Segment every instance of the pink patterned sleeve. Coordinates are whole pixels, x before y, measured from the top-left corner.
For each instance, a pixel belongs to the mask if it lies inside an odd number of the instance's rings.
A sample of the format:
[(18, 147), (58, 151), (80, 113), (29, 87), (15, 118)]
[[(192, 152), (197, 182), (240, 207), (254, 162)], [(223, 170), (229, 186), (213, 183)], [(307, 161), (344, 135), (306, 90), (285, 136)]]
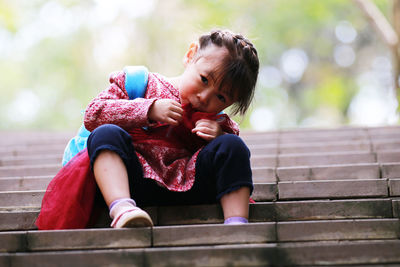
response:
[(91, 101), (87, 107), (85, 112), (84, 121), (85, 127), (90, 131), (92, 131), (99, 126), (105, 124), (115, 124), (125, 129), (130, 129), (134, 127), (141, 127), (149, 124), (147, 114), (150, 107), (155, 100), (156, 99), (135, 98), (137, 99), (130, 100), (127, 92), (125, 89), (125, 73), (123, 71), (114, 73), (110, 77), (110, 86)]
[(239, 135), (240, 130), (238, 125), (236, 122), (229, 118), (229, 116), (225, 114), (224, 114), (216, 121), (218, 121), (221, 127), (224, 132), (233, 134), (238, 135)]

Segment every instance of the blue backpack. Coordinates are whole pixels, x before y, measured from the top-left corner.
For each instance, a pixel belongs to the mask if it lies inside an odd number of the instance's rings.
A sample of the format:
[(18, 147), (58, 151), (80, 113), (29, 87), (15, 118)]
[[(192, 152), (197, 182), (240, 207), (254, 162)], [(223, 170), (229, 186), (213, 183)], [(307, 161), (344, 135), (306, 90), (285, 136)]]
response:
[[(130, 100), (137, 98), (144, 97), (147, 88), (148, 78), (148, 69), (143, 66), (128, 66), (124, 68), (125, 75), (125, 88), (128, 94)], [(85, 127), (83, 122), (76, 136), (70, 140), (65, 149), (63, 157), (62, 164), (64, 166), (78, 153), (87, 147), (87, 140), (90, 134), (90, 133)]]

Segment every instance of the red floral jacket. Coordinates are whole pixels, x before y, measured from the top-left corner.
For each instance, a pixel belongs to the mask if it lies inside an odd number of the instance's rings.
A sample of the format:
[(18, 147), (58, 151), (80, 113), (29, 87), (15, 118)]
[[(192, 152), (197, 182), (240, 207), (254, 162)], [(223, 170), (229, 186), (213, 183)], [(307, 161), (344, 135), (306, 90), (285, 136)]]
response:
[(195, 165), (198, 154), (206, 142), (190, 131), (194, 127), (197, 120), (203, 118), (214, 119), (219, 122), (223, 130), (228, 133), (239, 134), (239, 126), (225, 114), (211, 114), (193, 111), (188, 107), (184, 106), (184, 119), (182, 125), (174, 127), (163, 123), (150, 123), (147, 116), (149, 108), (155, 100), (165, 98), (173, 99), (180, 103), (179, 92), (165, 77), (155, 73), (149, 73), (147, 89), (144, 98), (129, 99), (125, 86), (125, 72), (115, 72), (110, 77), (110, 86), (91, 101), (86, 110), (84, 122), (87, 130), (92, 131), (99, 126), (105, 124), (115, 124), (121, 127), (131, 134), (136, 153), (143, 167), (144, 177), (156, 180), (161, 185), (172, 191), (187, 191), (194, 185)]

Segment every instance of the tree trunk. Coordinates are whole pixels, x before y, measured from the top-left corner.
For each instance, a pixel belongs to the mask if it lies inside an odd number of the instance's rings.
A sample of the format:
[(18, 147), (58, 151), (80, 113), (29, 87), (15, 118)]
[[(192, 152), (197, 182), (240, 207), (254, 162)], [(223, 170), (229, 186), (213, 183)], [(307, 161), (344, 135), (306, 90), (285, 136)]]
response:
[[(400, 91), (400, 86), (399, 82), (400, 78), (400, 56), (399, 45), (397, 42), (397, 45), (392, 48), (393, 58), (393, 67), (394, 83), (397, 94), (398, 99), (399, 99)], [(392, 9), (393, 13), (392, 12), (393, 28), (399, 38), (400, 36), (400, 0), (391, 0), (393, 1), (392, 5)]]
[(374, 27), (382, 38), (384, 42), (389, 48), (392, 54), (393, 76), (393, 89), (399, 103), (400, 89), (399, 83), (400, 67), (400, 53), (399, 49), (400, 27), (400, 0), (392, 0), (392, 18), (393, 24), (391, 25), (385, 17), (371, 0), (353, 0), (358, 4), (360, 8), (364, 13), (366, 17)]

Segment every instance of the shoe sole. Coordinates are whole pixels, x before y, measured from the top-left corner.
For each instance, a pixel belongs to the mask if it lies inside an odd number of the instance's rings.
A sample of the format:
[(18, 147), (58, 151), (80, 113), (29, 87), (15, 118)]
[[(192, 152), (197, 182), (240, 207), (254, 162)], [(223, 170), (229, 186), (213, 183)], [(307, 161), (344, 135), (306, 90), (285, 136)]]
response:
[(142, 211), (138, 212), (130, 212), (123, 215), (118, 221), (115, 227), (116, 228), (125, 228), (146, 227), (152, 227), (153, 223), (150, 217), (147, 213), (146, 213)]

